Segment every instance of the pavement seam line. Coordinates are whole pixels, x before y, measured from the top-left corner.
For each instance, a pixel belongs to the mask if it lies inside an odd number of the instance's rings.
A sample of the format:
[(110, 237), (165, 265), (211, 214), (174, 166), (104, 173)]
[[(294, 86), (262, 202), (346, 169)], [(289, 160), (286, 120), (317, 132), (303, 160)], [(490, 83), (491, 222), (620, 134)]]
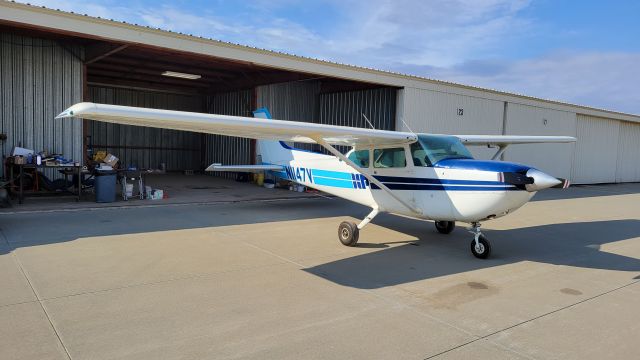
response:
[(6, 304), (0, 305), (0, 309), (7, 307), (13, 306), (26, 304), (30, 303), (34, 303), (38, 301), (37, 299), (35, 300), (25, 301), (21, 302)]
[(44, 313), (55, 335), (66, 354), (68, 359), (71, 360), (72, 358), (69, 351), (67, 347), (64, 343), (59, 333), (52, 320), (50, 315), (47, 311), (38, 293), (34, 287), (31, 281), (19, 259), (15, 251), (11, 251), (11, 245), (10, 244), (2, 229), (0, 229), (0, 235), (4, 240), (8, 247), (8, 249), (11, 253), (11, 255), (28, 284), (42, 310)]
[[(409, 305), (392, 300), (366, 289), (360, 289), (365, 293), (377, 298), (389, 304), (406, 308), (418, 313), (419, 314), (444, 325), (450, 327), (467, 335), (476, 338), (459, 346), (463, 346), (481, 339), (481, 337), (432, 315), (423, 312)], [(304, 269), (306, 266), (295, 261), (282, 256), (254, 244), (249, 243), (243, 240), (240, 241), (248, 246), (252, 247), (265, 253)], [(529, 359), (534, 359), (524, 354), (521, 354), (513, 349), (507, 348), (497, 343), (487, 340), (490, 343), (504, 350), (512, 352)], [(231, 235), (223, 231), (222, 236), (231, 237)]]
[(122, 286), (111, 288), (88, 291), (70, 294), (51, 297), (42, 299), (42, 301), (49, 301), (73, 297), (79, 296), (96, 294), (139, 287), (160, 285), (179, 281), (203, 278), (210, 276), (214, 276), (249, 270), (253, 270), (280, 265), (280, 262), (275, 264), (268, 264), (241, 268), (227, 271), (196, 274), (182, 277), (173, 278), (150, 282), (138, 283)]
[(241, 242), (248, 246), (252, 247), (260, 251), (277, 258), (283, 261), (296, 265), (296, 266), (304, 268), (305, 266), (299, 263), (279, 255), (272, 252), (256, 245), (243, 241)]
[(43, 213), (68, 212), (93, 211), (106, 210), (135, 209), (170, 207), (195, 206), (206, 206), (225, 205), (241, 203), (262, 203), (314, 199), (319, 200), (322, 198), (315, 196), (301, 196), (299, 197), (285, 197), (281, 198), (240, 200), (215, 201), (203, 202), (192, 202), (180, 203), (158, 204), (132, 205), (105, 206), (101, 207), (72, 208), (60, 209), (27, 210), (21, 211), (9, 211), (0, 213), (0, 215), (36, 214)]
[(551, 311), (534, 317), (488, 334), (481, 336), (477, 339), (462, 344), (442, 352), (426, 357), (424, 360), (431, 359), (457, 349), (478, 341), (481, 340), (486, 340), (493, 344), (500, 345), (489, 340), (488, 338), (499, 333), (509, 330), (545, 317), (562, 311), (584, 303), (614, 292), (638, 283), (640, 283), (640, 279), (618, 287), (579, 301)]

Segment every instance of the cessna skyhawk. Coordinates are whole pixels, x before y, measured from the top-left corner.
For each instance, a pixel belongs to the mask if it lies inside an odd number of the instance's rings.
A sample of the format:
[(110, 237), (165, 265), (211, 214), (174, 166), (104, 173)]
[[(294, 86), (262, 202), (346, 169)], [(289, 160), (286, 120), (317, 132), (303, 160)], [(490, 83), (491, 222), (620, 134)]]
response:
[[(504, 216), (513, 212), (528, 202), (537, 191), (553, 187), (567, 188), (569, 184), (568, 180), (556, 178), (532, 167), (498, 160), (509, 145), (518, 144), (575, 142), (576, 138), (563, 136), (459, 135), (420, 134), (290, 121), (272, 120), (267, 109), (256, 109), (253, 118), (78, 102), (55, 118), (74, 117), (121, 124), (171, 129), (258, 139), (257, 146), (261, 159), (261, 164), (224, 166), (216, 163), (208, 167), (207, 171), (225, 171), (264, 172), (370, 207), (372, 211), (358, 224), (346, 221), (339, 225), (338, 238), (345, 246), (355, 246), (359, 238), (359, 231), (381, 212), (393, 213), (421, 219), (434, 220), (437, 231), (446, 235), (454, 230), (455, 221), (469, 223), (473, 238), (470, 245), (473, 255), (483, 259), (489, 257), (491, 250), (490, 242), (481, 232), (481, 222)], [(475, 160), (465, 145), (495, 146), (497, 151), (491, 160)], [(293, 148), (284, 141), (319, 144), (332, 155), (317, 153)], [(336, 149), (336, 145), (351, 146), (352, 150), (345, 155)]]

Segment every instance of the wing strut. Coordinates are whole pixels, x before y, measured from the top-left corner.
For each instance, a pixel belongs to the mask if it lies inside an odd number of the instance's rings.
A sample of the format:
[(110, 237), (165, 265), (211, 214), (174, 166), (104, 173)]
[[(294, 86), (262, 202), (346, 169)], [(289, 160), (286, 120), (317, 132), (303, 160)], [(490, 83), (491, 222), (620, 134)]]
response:
[(498, 160), (500, 157), (505, 151), (509, 145), (510, 144), (503, 144), (501, 145), (500, 145), (498, 150), (493, 156), (491, 159), (492, 160)]
[(406, 202), (386, 186), (371, 175), (369, 173), (365, 172), (349, 159), (330, 144), (326, 142), (323, 138), (319, 137), (313, 137), (315, 141), (326, 149), (335, 156), (346, 163), (358, 172), (364, 176), (372, 183), (376, 185), (381, 189), (388, 193), (389, 195), (416, 214), (422, 214), (422, 211)]

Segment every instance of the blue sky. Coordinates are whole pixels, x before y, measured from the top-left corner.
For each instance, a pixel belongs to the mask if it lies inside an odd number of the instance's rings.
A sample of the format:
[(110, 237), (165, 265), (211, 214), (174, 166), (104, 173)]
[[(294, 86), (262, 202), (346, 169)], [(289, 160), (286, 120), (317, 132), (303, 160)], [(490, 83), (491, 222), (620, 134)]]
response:
[(305, 56), (399, 72), (626, 112), (640, 114), (640, 20), (640, 1), (468, 0), (258, 0), (254, 1), (76, 0), (31, 0), (34, 4), (145, 25)]

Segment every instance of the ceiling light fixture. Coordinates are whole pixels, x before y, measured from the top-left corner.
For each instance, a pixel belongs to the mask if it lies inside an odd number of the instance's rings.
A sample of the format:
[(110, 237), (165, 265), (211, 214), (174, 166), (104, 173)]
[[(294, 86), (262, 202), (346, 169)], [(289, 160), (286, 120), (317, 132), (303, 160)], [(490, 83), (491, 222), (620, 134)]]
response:
[(161, 75), (166, 76), (180, 78), (189, 79), (194, 80), (199, 79), (203, 76), (200, 75), (192, 74), (177, 72), (170, 71), (166, 71), (161, 74)]

